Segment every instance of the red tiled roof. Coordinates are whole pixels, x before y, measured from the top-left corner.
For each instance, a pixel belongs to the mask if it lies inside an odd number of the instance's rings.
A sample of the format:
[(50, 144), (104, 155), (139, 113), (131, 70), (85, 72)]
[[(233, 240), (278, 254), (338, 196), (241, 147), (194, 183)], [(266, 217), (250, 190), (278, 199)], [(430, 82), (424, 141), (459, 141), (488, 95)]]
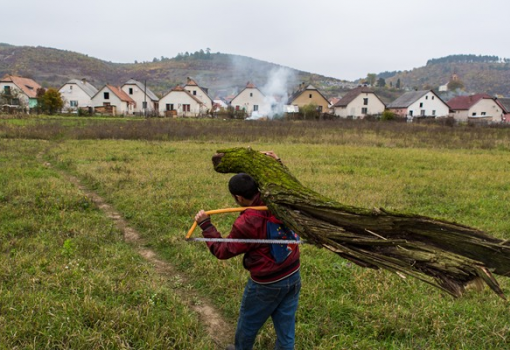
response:
[(249, 82), (248, 82), (246, 86), (246, 88), (256, 88), (256, 87), (253, 83)]
[(476, 94), (469, 96), (458, 96), (451, 99), (447, 102), (447, 105), (453, 110), (467, 110), (477, 103), (480, 100), (485, 98), (489, 99), (493, 98), (489, 95), (485, 93), (478, 93), (480, 94)]
[(33, 80), (28, 78), (26, 78), (10, 75), (5, 75), (0, 81), (5, 82), (11, 82), (17, 86), (20, 89), (30, 98), (36, 98), (37, 96), (37, 90), (41, 88), (41, 86)]
[(194, 86), (198, 86), (198, 85), (192, 78), (188, 77), (187, 80), (187, 84), (185, 85)]
[(135, 101), (126, 94), (121, 88), (110, 85), (107, 84), (106, 86), (121, 100), (127, 102), (131, 104), (135, 104)]

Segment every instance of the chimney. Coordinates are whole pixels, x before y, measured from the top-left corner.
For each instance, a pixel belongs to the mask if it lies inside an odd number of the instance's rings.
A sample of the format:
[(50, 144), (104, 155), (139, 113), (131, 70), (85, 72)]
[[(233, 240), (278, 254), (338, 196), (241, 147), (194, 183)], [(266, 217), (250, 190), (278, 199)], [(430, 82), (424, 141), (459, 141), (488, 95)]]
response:
[(87, 82), (86, 78), (82, 78), (82, 83), (84, 84), (88, 83)]

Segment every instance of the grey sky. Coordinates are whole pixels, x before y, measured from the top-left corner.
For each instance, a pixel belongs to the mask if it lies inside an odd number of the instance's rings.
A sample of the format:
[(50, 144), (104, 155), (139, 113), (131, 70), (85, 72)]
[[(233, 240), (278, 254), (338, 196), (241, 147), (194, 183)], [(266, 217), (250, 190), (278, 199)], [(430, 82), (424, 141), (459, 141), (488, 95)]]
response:
[(487, 0), (482, 2), (473, 0), (368, 0), (362, 1), (328, 0), (216, 0), (148, 0), (140, 1), (118, 0), (2, 0), (2, 15), (0, 41), (15, 45), (43, 46), (78, 52), (107, 61), (118, 62), (150, 61), (155, 57), (173, 57), (180, 52), (211, 48), (212, 52), (218, 52), (242, 55), (340, 79), (354, 80), (370, 72), (379, 73), (383, 71), (408, 70), (425, 65), (427, 60), (454, 54), (494, 55), (510, 59), (509, 26), (510, 0)]

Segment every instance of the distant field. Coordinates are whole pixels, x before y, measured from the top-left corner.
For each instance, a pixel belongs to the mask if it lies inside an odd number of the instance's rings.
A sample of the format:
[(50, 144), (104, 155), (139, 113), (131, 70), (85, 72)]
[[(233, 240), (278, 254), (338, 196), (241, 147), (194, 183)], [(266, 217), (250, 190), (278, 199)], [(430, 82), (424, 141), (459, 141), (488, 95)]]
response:
[[(305, 185), (340, 202), (363, 207), (380, 207), (447, 219), (482, 229), (497, 237), (510, 239), (510, 186), (508, 179), (510, 130), (374, 124), (370, 125), (303, 123), (246, 123), (226, 121), (159, 122), (157, 129), (143, 121), (104, 122), (89, 119), (74, 125), (45, 120), (25, 122), (6, 120), (0, 121), (0, 226), (2, 271), (0, 275), (0, 343), (7, 348), (79, 348), (214, 349), (202, 325), (188, 306), (173, 293), (173, 284), (161, 282), (154, 270), (122, 238), (109, 221), (75, 186), (65, 181), (61, 174), (75, 175), (111, 203), (144, 238), (147, 246), (189, 278), (189, 288), (211, 301), (234, 327), (246, 274), (239, 258), (218, 262), (201, 243), (187, 243), (183, 239), (197, 210), (234, 207), (225, 185), (230, 176), (213, 172), (210, 159), (219, 147), (250, 146), (258, 150), (276, 150), (295, 176)], [(305, 245), (302, 250), (303, 288), (297, 323), (297, 349), (502, 349), (510, 347), (510, 316), (507, 303), (488, 290), (470, 292), (456, 300), (425, 284), (384, 272), (359, 268), (324, 250)], [(271, 327), (264, 327), (255, 349), (271, 349), (274, 335)], [(235, 215), (213, 216), (213, 221), (227, 234)], [(498, 278), (507, 295), (510, 291), (510, 279)], [(41, 163), (50, 162), (56, 169), (45, 168)], [(153, 129), (153, 137), (144, 137)]]

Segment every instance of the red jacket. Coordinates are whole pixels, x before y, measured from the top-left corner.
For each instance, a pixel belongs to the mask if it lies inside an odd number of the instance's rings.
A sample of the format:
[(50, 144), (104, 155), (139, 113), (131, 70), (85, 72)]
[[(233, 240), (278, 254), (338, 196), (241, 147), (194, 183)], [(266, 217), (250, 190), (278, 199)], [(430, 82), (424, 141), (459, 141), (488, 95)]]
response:
[[(300, 256), (298, 245), (294, 245), (292, 253), (281, 264), (277, 264), (271, 255), (269, 244), (263, 244), (227, 242), (207, 242), (210, 252), (219, 259), (227, 259), (244, 253), (243, 261), (243, 265), (250, 273), (252, 280), (259, 283), (271, 283), (282, 279), (290, 275), (298, 270), (300, 266), (299, 256)], [(245, 209), (239, 216), (234, 223), (231, 231), (227, 238), (248, 239), (267, 239), (266, 226), (267, 220), (264, 218), (272, 215), (267, 211), (258, 211), (251, 209)], [(203, 236), (207, 238), (221, 238), (221, 235), (209, 219), (199, 224), (203, 231)], [(264, 205), (260, 198), (260, 194), (257, 197), (252, 206), (259, 206)]]

